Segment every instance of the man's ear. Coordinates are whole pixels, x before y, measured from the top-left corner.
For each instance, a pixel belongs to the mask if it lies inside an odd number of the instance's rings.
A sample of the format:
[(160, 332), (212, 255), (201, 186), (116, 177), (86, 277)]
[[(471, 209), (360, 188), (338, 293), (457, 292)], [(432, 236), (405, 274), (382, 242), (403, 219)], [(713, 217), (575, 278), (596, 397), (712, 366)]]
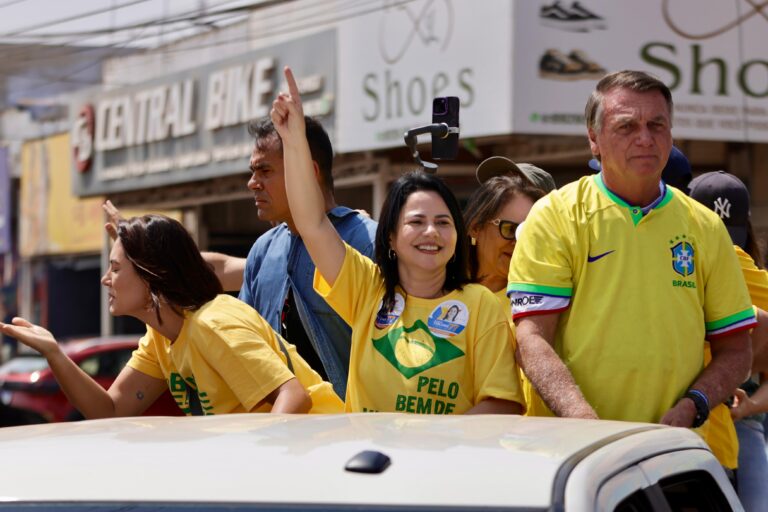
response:
[(591, 152), (594, 157), (599, 157), (600, 153), (596, 134), (593, 128), (588, 128), (588, 136), (590, 147)]
[(316, 179), (321, 183), (324, 185), (324, 183), (322, 183), (322, 178), (320, 170), (319, 165), (316, 161), (313, 160), (312, 163)]

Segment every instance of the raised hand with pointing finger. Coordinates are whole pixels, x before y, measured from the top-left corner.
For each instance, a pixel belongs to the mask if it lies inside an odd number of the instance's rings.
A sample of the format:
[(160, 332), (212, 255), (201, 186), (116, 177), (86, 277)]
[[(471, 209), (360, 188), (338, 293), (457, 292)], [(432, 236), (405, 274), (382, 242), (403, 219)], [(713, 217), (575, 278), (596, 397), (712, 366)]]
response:
[(303, 110), (299, 90), (292, 72), (287, 65), (284, 69), (285, 80), (288, 88), (288, 92), (280, 92), (275, 100), (274, 99), (270, 116), (277, 131), (283, 141), (289, 140), (298, 141), (297, 137), (305, 138), (305, 124)]
[[(287, 325), (280, 320), (284, 302), (275, 300), (274, 293), (290, 284), (296, 311), (305, 311), (307, 315), (297, 315), (296, 321), (289, 320), (287, 330), (290, 339), (297, 339), (291, 330), (300, 335), (302, 329), (307, 334), (306, 345), (298, 350), (318, 369), (324, 370), (340, 396), (345, 396), (349, 362), (350, 327), (312, 287), (315, 268), (303, 239), (298, 234), (294, 219), (303, 209), (295, 210), (289, 203), (285, 189), (300, 190), (290, 185), (292, 175), (297, 182), (312, 181), (320, 186), (319, 215), (314, 204), (312, 218), (329, 216), (343, 239), (369, 257), (373, 257), (376, 223), (345, 206), (337, 204), (334, 194), (333, 163), (333, 144), (320, 120), (302, 114), (300, 95), (302, 86), (299, 72), (296, 81), (288, 71), (289, 78), (280, 87), (287, 91), (276, 99), (271, 115), (252, 121), (247, 128), (255, 143), (248, 164), (250, 171), (247, 187), (253, 197), (258, 219), (272, 223), (273, 228), (261, 235), (252, 248), (240, 274), (239, 298), (256, 309), (279, 331)], [(271, 261), (286, 261), (287, 265), (270, 265)], [(296, 121), (296, 130), (289, 121)]]
[[(292, 234), (298, 234), (315, 265), (313, 288), (352, 328), (346, 410), (351, 413), (372, 410), (396, 412), (396, 397), (415, 396), (417, 383), (399, 369), (394, 360), (384, 361), (370, 339), (396, 339), (398, 332), (410, 332), (417, 324), (428, 325), (430, 312), (453, 305), (457, 315), (463, 310), (461, 330), (465, 331), (448, 345), (458, 352), (448, 365), (424, 365), (424, 373), (437, 380), (452, 381), (458, 388), (472, 390), (439, 409), (423, 408), (423, 412), (448, 413), (521, 413), (523, 399), (518, 380), (509, 325), (495, 295), (481, 287), (471, 290), (461, 288), (468, 280), (465, 257), (467, 240), (458, 203), (446, 185), (436, 177), (422, 173), (406, 175), (396, 182), (383, 205), (382, 218), (376, 237), (375, 263), (342, 239), (326, 209), (320, 181), (316, 179), (318, 164), (313, 161), (307, 137), (299, 92), (291, 70), (285, 67), (285, 76), (289, 91), (279, 95), (272, 105), (271, 120), (282, 140), (286, 195), (293, 223)], [(473, 311), (473, 324), (465, 329), (469, 310)], [(422, 349), (417, 347), (406, 359), (419, 357)], [(382, 327), (379, 318), (397, 318)], [(474, 352), (481, 339), (483, 351)], [(445, 302), (449, 293), (453, 302)]]

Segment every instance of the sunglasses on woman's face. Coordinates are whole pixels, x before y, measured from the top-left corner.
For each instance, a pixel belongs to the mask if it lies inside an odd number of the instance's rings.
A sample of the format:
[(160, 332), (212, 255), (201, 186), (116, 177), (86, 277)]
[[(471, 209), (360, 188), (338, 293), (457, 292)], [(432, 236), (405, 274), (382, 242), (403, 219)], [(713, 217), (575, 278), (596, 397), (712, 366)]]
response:
[(498, 226), (500, 235), (505, 239), (515, 241), (515, 234), (517, 227), (520, 225), (511, 221), (503, 220), (496, 218), (489, 223)]

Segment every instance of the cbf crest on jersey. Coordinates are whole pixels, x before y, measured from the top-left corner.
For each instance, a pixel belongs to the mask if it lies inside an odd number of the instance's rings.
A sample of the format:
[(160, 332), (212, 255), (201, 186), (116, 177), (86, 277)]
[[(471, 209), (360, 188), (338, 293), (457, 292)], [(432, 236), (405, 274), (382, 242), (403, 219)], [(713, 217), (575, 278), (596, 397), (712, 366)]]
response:
[(678, 274), (684, 277), (686, 277), (694, 273), (694, 246), (689, 242), (684, 240), (671, 247), (672, 257), (672, 262), (673, 270)]

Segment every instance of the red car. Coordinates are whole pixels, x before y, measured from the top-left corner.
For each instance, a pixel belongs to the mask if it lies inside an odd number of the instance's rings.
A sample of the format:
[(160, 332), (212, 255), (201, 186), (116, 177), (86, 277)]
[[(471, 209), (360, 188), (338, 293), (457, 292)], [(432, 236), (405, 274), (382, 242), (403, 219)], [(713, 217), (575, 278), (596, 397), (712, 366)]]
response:
[[(52, 373), (45, 358), (36, 354), (19, 356), (0, 366), (0, 420), (4, 425), (69, 421), (82, 419), (82, 415), (71, 405), (61, 390)], [(103, 338), (93, 338), (61, 343), (64, 351), (79, 367), (106, 389), (112, 384), (139, 344), (136, 336), (117, 336)], [(183, 414), (172, 398), (168, 390), (143, 414), (148, 415), (179, 416)]]

